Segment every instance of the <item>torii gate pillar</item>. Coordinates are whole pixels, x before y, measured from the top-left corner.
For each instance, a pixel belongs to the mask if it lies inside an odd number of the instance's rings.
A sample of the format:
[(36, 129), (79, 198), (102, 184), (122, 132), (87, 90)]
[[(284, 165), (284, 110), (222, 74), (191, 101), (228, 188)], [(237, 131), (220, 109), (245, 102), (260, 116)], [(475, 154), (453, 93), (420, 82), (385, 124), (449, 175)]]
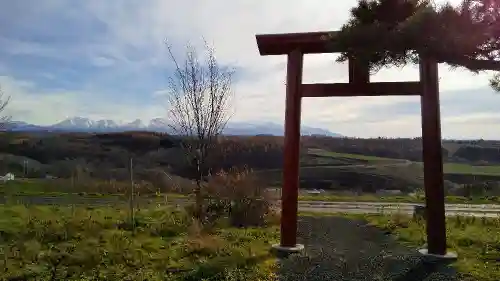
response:
[(303, 62), (303, 54), (298, 50), (293, 50), (288, 56), (286, 86), (285, 132), (284, 145), (284, 156), (282, 202), (281, 229), (281, 233), (286, 235), (281, 235), (281, 247), (296, 247), (297, 225), (298, 199), (299, 177), (300, 172), (299, 164), (301, 109), (301, 93)]

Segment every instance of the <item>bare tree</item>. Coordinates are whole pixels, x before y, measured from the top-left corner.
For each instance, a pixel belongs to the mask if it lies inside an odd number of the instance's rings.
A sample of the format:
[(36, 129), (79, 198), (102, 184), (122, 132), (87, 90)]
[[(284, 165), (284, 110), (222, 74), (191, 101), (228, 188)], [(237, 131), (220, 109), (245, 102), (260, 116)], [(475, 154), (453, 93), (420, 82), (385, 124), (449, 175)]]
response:
[(205, 43), (205, 53), (202, 60), (195, 47), (187, 45), (184, 59), (180, 61), (174, 56), (171, 46), (167, 45), (169, 54), (175, 66), (174, 74), (170, 76), (167, 93), (169, 105), (168, 114), (170, 126), (175, 133), (183, 138), (182, 145), (191, 167), (195, 171), (197, 184), (195, 190), (197, 215), (201, 216), (203, 201), (202, 190), (203, 178), (210, 173), (210, 169), (207, 165), (208, 158), (217, 141), (218, 136), (222, 133), (230, 117), (229, 111), (233, 95), (232, 86), (233, 70), (220, 65), (216, 58), (214, 49)]
[(10, 101), (10, 96), (6, 96), (3, 91), (1, 87), (0, 88), (0, 130), (5, 130), (8, 126), (11, 120), (11, 116), (3, 114), (6, 108)]

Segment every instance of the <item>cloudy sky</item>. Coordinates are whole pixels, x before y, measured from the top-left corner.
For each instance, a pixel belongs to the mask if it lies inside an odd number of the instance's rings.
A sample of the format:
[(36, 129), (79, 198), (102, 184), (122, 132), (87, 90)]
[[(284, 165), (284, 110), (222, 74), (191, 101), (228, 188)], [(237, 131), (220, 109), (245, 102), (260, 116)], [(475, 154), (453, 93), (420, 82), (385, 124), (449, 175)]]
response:
[[(165, 45), (166, 38), (177, 55), (182, 55), (186, 43), (202, 47), (203, 38), (215, 47), (218, 61), (237, 70), (237, 75), (234, 87), (236, 98), (233, 105), (234, 121), (254, 122), (263, 121), (282, 123), (284, 116), (284, 101), (285, 57), (259, 57), (254, 34), (337, 30), (349, 16), (349, 9), (356, 4), (356, 0), (329, 1), (325, 0), (239, 0), (235, 1), (205, 0), (18, 0), (2, 2), (0, 10), (0, 84), (4, 92), (13, 98), (8, 110), (14, 119), (39, 124), (50, 124), (72, 116), (129, 121), (140, 118), (146, 121), (153, 118), (166, 116), (166, 102), (160, 93), (164, 90), (172, 68)], [(420, 136), (420, 106), (418, 97), (359, 97), (355, 98), (312, 98), (304, 100), (302, 120), (307, 125), (325, 128), (345, 135), (361, 137), (378, 136)], [(460, 70), (451, 71), (444, 64), (440, 69), (443, 138), (500, 138), (500, 94), (495, 94), (488, 86), (488, 73), (476, 75)], [(333, 62), (336, 55), (309, 55), (305, 57), (304, 82), (346, 82), (347, 66)], [(385, 69), (375, 75), (373, 81), (418, 80), (417, 68), (409, 66), (403, 69)]]

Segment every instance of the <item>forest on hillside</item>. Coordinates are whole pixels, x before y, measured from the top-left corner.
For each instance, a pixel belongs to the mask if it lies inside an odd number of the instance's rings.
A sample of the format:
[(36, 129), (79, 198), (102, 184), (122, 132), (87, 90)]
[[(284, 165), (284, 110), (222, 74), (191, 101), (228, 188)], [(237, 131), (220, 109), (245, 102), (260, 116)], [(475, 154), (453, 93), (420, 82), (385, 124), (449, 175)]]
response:
[[(145, 132), (127, 132), (123, 133), (98, 134), (76, 133), (37, 135), (21, 133), (3, 133), (0, 138), (1, 172), (11, 171), (19, 173), (25, 173), (24, 162), (28, 162), (28, 174), (34, 176), (49, 174), (61, 177), (70, 177), (76, 166), (97, 178), (118, 177), (128, 169), (130, 158), (134, 158), (134, 164), (137, 172), (161, 168), (168, 168), (175, 174), (187, 177), (188, 162), (179, 146), (180, 140), (164, 134)], [(211, 170), (217, 170), (244, 166), (255, 170), (272, 169), (281, 169), (283, 159), (283, 137), (267, 136), (234, 136), (230, 137), (220, 137), (210, 159)], [(421, 139), (413, 139), (397, 138), (393, 139), (385, 138), (362, 139), (358, 138), (339, 138), (315, 136), (303, 136), (301, 140), (302, 154), (306, 157), (304, 151), (313, 148), (336, 152), (417, 161), (421, 161), (422, 157)], [(476, 141), (464, 141), (444, 140), (443, 145), (444, 161), (484, 165), (500, 163), (500, 142), (480, 140)]]

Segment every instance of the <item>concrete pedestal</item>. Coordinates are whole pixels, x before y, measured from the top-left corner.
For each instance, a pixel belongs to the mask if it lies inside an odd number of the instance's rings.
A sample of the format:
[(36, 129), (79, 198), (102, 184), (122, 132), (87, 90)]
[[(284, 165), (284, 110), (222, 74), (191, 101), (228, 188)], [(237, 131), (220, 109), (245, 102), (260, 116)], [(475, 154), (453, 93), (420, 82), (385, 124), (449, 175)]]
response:
[(432, 254), (428, 253), (428, 249), (425, 248), (417, 250), (420, 252), (418, 253), (420, 253), (426, 257), (430, 259), (428, 260), (435, 261), (452, 262), (458, 259), (457, 253), (453, 252), (448, 252), (444, 255), (442, 255)]
[(300, 244), (297, 244), (293, 247), (284, 247), (279, 244), (273, 244), (272, 247), (271, 251), (278, 257), (281, 258), (285, 258), (292, 254), (296, 254), (301, 253), (304, 251), (304, 245)]

